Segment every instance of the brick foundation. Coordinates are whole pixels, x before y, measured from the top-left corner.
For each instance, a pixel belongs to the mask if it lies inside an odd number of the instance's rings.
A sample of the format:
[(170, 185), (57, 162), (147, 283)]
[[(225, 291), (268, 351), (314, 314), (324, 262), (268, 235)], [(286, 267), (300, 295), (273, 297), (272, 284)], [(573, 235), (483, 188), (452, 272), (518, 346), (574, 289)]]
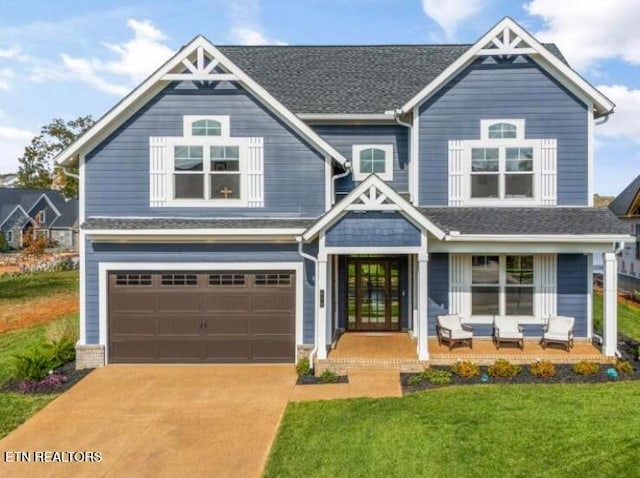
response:
[(82, 345), (80, 344), (76, 344), (76, 369), (95, 368), (104, 366), (105, 362), (105, 348), (103, 345), (89, 344)]
[(314, 346), (311, 344), (304, 344), (300, 345), (297, 345), (297, 359), (299, 360), (304, 358), (308, 358)]

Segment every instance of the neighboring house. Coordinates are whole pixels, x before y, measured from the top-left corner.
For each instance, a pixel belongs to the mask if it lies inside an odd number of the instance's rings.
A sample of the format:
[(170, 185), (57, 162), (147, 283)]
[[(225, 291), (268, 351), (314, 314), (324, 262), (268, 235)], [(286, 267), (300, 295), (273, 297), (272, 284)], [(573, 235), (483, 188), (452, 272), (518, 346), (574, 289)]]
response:
[(435, 316), (445, 312), (460, 313), (480, 336), (490, 336), (493, 315), (507, 315), (523, 324), (529, 337), (539, 336), (546, 317), (558, 314), (576, 317), (576, 340), (590, 340), (592, 332), (591, 255), (605, 254), (604, 355), (613, 356), (616, 350), (615, 250), (629, 233), (609, 210), (592, 207), (594, 119), (612, 113), (614, 104), (571, 69), (555, 46), (541, 44), (508, 17), (472, 45), (340, 46), (214, 46), (201, 35), (192, 40), (57, 158), (65, 166), (79, 166), (81, 211), (81, 336), (77, 347), (79, 367), (121, 362), (292, 362), (305, 355), (324, 360), (336, 331), (408, 331), (416, 338), (416, 359), (429, 360), (427, 338), (435, 336)]
[(31, 229), (35, 234), (44, 235), (53, 241), (57, 249), (77, 249), (78, 229), (78, 209), (79, 203), (77, 199), (66, 200), (58, 190), (15, 188), (0, 188), (0, 231), (13, 249), (19, 249), (23, 244), (24, 235)]
[(17, 174), (11, 173), (7, 174), (0, 174), (0, 188), (9, 187), (16, 187), (18, 178), (17, 179)]
[(640, 174), (619, 194), (609, 206), (609, 208), (625, 225), (629, 234), (635, 237), (635, 240), (629, 241), (621, 252), (618, 261), (618, 271), (620, 275), (620, 286), (625, 289), (636, 290), (640, 290)]

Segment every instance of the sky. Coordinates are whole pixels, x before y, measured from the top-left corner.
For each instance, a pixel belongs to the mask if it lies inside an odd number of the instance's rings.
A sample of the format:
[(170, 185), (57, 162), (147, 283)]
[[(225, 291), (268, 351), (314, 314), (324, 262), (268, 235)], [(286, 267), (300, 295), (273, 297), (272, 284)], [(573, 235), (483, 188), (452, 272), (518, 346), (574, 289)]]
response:
[(596, 126), (594, 192), (604, 195), (617, 195), (640, 171), (640, 36), (637, 31), (640, 20), (640, 0), (230, 0), (131, 1), (23, 0), (0, 0), (0, 172), (14, 172), (25, 146), (40, 129), (54, 118), (72, 119), (90, 113), (96, 120), (182, 46), (198, 34), (203, 34), (215, 44), (374, 44), (473, 43), (504, 16), (510, 16), (543, 42), (555, 42), (574, 68), (616, 104), (616, 113), (604, 124)]

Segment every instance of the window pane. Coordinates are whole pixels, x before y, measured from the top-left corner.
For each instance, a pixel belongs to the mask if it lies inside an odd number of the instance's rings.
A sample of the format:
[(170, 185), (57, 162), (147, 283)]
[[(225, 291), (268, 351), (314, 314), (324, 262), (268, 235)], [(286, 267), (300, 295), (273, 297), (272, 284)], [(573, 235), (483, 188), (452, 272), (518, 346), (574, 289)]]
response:
[(471, 175), (471, 198), (497, 198), (499, 193), (498, 184), (499, 184), (498, 175), (489, 174)]
[(204, 174), (174, 174), (174, 195), (176, 199), (204, 199)]
[(506, 171), (525, 171), (529, 172), (533, 171), (533, 148), (506, 148)]
[(472, 289), (472, 315), (499, 315), (499, 287), (473, 286)]
[(386, 156), (384, 151), (380, 149), (373, 149), (372, 152), (372, 158), (375, 160), (384, 160)]
[(174, 166), (176, 171), (203, 171), (203, 148), (200, 146), (174, 146)]
[(221, 123), (217, 121), (213, 120), (199, 120), (192, 123), (192, 136), (221, 136)]
[(496, 148), (472, 148), (472, 172), (497, 172), (499, 168), (499, 150)]
[(372, 173), (373, 171), (373, 161), (370, 159), (361, 159), (360, 164), (360, 172), (363, 173)]
[(533, 284), (533, 256), (506, 256), (506, 278), (507, 284)]
[(533, 315), (533, 297), (534, 287), (520, 287), (509, 286), (505, 287), (506, 303), (506, 315)]
[(386, 165), (384, 160), (380, 161), (374, 160), (372, 163), (372, 168), (374, 173), (384, 173), (385, 171), (385, 167)]
[(512, 124), (506, 123), (498, 123), (489, 127), (489, 138), (516, 138), (516, 126)]
[(367, 148), (369, 149), (362, 150), (359, 155), (360, 167), (360, 173), (384, 173), (386, 168), (385, 156), (386, 157), (384, 150), (373, 148)]
[(210, 174), (211, 196), (212, 199), (240, 199), (240, 174)]
[(533, 198), (533, 174), (505, 174), (505, 198)]
[(498, 284), (499, 280), (499, 256), (474, 256), (472, 258), (472, 284)]

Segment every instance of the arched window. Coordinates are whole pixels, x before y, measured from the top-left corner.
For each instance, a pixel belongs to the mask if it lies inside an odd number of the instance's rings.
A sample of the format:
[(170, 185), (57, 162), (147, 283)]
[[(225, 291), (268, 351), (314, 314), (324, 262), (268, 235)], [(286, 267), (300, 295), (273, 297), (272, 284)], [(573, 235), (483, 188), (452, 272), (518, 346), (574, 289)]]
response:
[(369, 148), (360, 152), (360, 172), (365, 174), (378, 173), (385, 173), (386, 157), (384, 150), (377, 148)]
[(222, 126), (220, 122), (215, 120), (207, 119), (203, 119), (192, 122), (192, 136), (221, 136), (222, 132)]
[(488, 135), (489, 139), (515, 139), (517, 136), (517, 128), (515, 124), (501, 122), (489, 126)]
[(368, 175), (375, 174), (384, 180), (393, 180), (393, 145), (353, 145), (354, 173), (354, 180), (359, 181), (365, 179)]

